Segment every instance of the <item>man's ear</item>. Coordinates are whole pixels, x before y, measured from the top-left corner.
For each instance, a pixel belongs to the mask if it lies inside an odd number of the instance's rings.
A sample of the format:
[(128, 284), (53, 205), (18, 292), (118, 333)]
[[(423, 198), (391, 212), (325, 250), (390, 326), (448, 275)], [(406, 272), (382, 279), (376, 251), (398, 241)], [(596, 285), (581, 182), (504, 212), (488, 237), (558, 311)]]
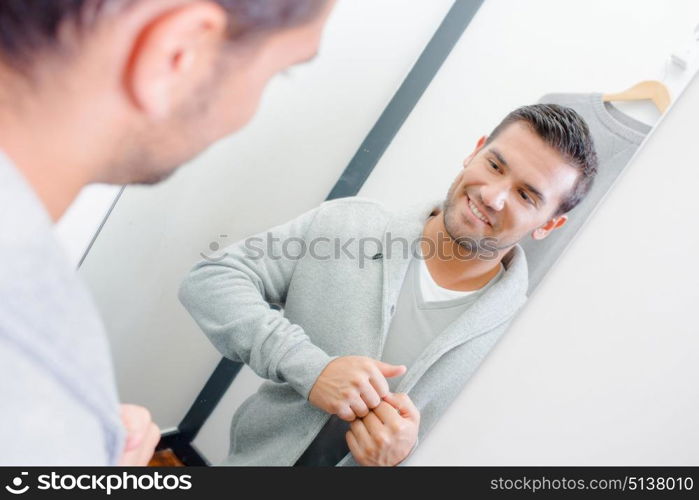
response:
[(531, 235), (534, 240), (539, 240), (543, 239), (549, 235), (552, 231), (563, 226), (567, 222), (568, 218), (566, 215), (560, 215), (562, 216), (555, 217), (546, 222), (546, 223), (533, 231)]
[(142, 28), (131, 51), (125, 79), (128, 94), (138, 108), (154, 118), (164, 118), (170, 115), (183, 99), (187, 99), (210, 74), (214, 69), (214, 62), (226, 31), (227, 19), (225, 11), (213, 2), (192, 2), (158, 14), (150, 19)]
[(464, 160), (463, 165), (465, 167), (468, 165), (473, 158), (484, 146), (487, 140), (488, 136), (484, 135), (479, 138), (477, 142), (476, 146), (472, 153)]

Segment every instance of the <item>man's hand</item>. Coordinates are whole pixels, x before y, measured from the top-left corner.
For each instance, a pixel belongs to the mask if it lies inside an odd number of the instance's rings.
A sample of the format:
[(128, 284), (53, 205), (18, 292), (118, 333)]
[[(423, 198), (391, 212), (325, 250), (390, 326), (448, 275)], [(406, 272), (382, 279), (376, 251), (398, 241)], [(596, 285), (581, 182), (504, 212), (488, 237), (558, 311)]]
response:
[(125, 446), (118, 464), (120, 466), (143, 466), (147, 465), (152, 456), (160, 438), (160, 430), (152, 421), (149, 411), (144, 407), (133, 405), (124, 404), (120, 406), (121, 414), (121, 419), (127, 433)]
[(395, 466), (405, 459), (409, 455), (417, 440), (420, 421), (420, 413), (406, 393), (397, 393), (388, 395), (380, 405), (363, 418), (352, 422), (346, 434), (346, 441), (353, 456), (359, 465), (370, 466)]
[(363, 356), (346, 356), (337, 358), (330, 362), (321, 373), (309, 393), (309, 402), (315, 406), (346, 421), (352, 421), (356, 418), (366, 416), (370, 409), (378, 407), (383, 397), (390, 394), (386, 377), (394, 377), (404, 374), (407, 368), (403, 365), (395, 366)]

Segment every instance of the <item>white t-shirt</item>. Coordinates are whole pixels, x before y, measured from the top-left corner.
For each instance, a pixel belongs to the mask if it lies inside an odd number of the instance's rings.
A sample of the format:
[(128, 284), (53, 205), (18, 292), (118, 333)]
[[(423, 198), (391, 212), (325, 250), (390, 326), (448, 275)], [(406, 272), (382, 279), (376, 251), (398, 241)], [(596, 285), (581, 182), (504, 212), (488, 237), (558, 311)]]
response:
[[(452, 300), (470, 295), (480, 290), (462, 291), (452, 290), (442, 287), (436, 283), (431, 275), (424, 259), (420, 253), (418, 258), (419, 262), (419, 284), (422, 296), (425, 302), (435, 302), (447, 300)], [(500, 263), (499, 273), (492, 280), (497, 280), (504, 271), (504, 265)]]

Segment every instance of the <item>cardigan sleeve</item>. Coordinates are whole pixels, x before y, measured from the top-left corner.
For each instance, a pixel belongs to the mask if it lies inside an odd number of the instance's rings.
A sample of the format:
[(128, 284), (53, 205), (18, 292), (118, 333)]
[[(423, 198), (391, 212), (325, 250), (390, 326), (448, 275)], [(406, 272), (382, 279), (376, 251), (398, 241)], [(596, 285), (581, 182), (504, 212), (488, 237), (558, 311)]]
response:
[(284, 303), (298, 259), (298, 249), (321, 206), (288, 222), (235, 243), (224, 249), (221, 260), (205, 259), (196, 263), (181, 283), (178, 294), (179, 299), (197, 324), (224, 357), (247, 364), (259, 376), (275, 382), (287, 382), (307, 400), (313, 385), (326, 365), (338, 356), (330, 356), (311, 342), (300, 325), (291, 323), (282, 312), (271, 307), (269, 303)]

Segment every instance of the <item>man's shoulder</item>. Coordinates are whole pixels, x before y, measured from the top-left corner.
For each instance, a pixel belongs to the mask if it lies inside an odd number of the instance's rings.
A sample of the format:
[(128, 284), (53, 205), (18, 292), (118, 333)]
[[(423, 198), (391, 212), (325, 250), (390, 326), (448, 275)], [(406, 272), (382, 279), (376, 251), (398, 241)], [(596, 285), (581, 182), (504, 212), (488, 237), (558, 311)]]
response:
[(439, 206), (439, 202), (433, 200), (410, 204), (399, 208), (390, 208), (383, 203), (373, 199), (356, 196), (351, 196), (325, 201), (318, 207), (320, 211), (340, 215), (364, 215), (369, 214), (387, 219), (395, 217), (408, 218), (412, 217), (421, 219), (427, 215), (432, 209)]
[[(118, 400), (106, 334), (100, 315), (87, 287), (71, 265), (52, 229), (52, 221), (37, 196), (15, 167), (0, 153), (0, 226), (5, 229), (0, 235), (0, 257), (6, 264), (0, 270), (0, 378), (13, 382), (0, 387), (0, 397), (14, 408), (5, 412), (3, 419), (17, 424), (19, 444), (28, 437), (19, 433), (20, 423), (32, 426), (47, 425), (41, 420), (55, 408), (56, 425), (47, 427), (67, 432), (81, 428), (81, 421), (97, 422), (102, 436), (105, 428), (112, 433), (110, 453), (115, 456), (121, 434), (117, 404)], [(19, 422), (23, 414), (27, 422)], [(73, 417), (77, 425), (69, 424)]]
[(375, 224), (385, 225), (385, 222), (392, 217), (391, 213), (381, 202), (363, 197), (352, 196), (325, 201), (318, 208), (316, 222), (321, 224), (326, 223), (334, 224), (341, 221), (343, 226), (356, 224), (377, 225)]
[(327, 233), (342, 233), (346, 235), (357, 235), (379, 237), (387, 230), (397, 234), (411, 235), (414, 233), (417, 238), (422, 227), (430, 212), (437, 206), (434, 201), (414, 203), (397, 209), (387, 207), (381, 202), (371, 199), (355, 196), (326, 201), (315, 209), (315, 215), (313, 226), (318, 232)]
[(321, 204), (320, 208), (324, 210), (367, 211), (384, 212), (388, 212), (387, 208), (379, 201), (368, 198), (357, 196), (349, 196), (325, 201)]

